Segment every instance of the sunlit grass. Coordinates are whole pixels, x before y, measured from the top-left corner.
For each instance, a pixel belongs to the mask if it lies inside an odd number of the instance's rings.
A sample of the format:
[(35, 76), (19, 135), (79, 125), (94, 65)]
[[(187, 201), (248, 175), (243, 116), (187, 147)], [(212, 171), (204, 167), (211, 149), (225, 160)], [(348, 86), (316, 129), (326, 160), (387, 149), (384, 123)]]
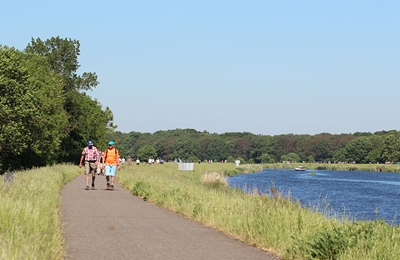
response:
[[(337, 216), (324, 206), (311, 210), (290, 199), (290, 195), (284, 196), (272, 187), (270, 195), (263, 195), (254, 190), (252, 194), (246, 194), (238, 189), (232, 189), (221, 181), (223, 175), (238, 171), (234, 164), (195, 164), (194, 171), (190, 172), (180, 172), (177, 165), (172, 163), (161, 165), (154, 165), (126, 166), (116, 175), (120, 183), (135, 194), (158, 205), (176, 212), (184, 216), (219, 230), (230, 236), (262, 249), (267, 250), (287, 259), (395, 259), (400, 253), (400, 232), (396, 227), (392, 227), (383, 221), (369, 222), (352, 222), (342, 216)], [(337, 247), (331, 252), (329, 246), (331, 242)]]
[[(172, 210), (184, 216), (219, 230), (230, 236), (262, 249), (272, 252), (286, 259), (397, 259), (400, 254), (400, 231), (398, 227), (392, 226), (381, 220), (371, 222), (351, 221), (345, 216), (337, 216), (322, 205), (316, 207), (312, 210), (291, 199), (289, 194), (285, 196), (271, 186), (269, 195), (262, 195), (255, 188), (252, 194), (245, 194), (239, 189), (232, 189), (226, 184), (224, 176), (239, 172), (233, 164), (204, 164), (195, 164), (194, 171), (179, 172), (177, 164), (169, 163), (162, 165), (126, 165), (117, 174), (118, 181), (134, 194), (165, 208)], [(81, 173), (76, 166), (66, 165), (60, 165), (27, 171), (14, 173), (14, 183), (0, 183), (0, 259), (64, 259), (64, 244), (60, 218), (59, 191), (63, 185)]]
[(59, 202), (59, 191), (64, 184), (76, 177), (79, 172), (76, 166), (66, 165), (59, 165), (57, 166), (49, 167), (14, 173), (14, 179), (12, 183), (7, 183), (1, 180), (0, 191), (0, 259), (63, 259), (64, 251), (63, 246), (64, 240), (62, 235)]

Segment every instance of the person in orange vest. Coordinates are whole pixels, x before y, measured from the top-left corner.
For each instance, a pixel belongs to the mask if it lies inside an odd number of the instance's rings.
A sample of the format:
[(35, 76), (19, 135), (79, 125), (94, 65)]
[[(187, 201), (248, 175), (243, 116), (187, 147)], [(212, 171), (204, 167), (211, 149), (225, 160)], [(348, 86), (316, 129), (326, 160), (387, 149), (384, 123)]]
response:
[(104, 169), (105, 167), (105, 172), (107, 184), (107, 190), (114, 190), (114, 182), (117, 169), (120, 170), (119, 155), (118, 151), (115, 147), (115, 145), (114, 141), (109, 141), (108, 146), (109, 144), (108, 149), (105, 150), (103, 154), (104, 160), (103, 158), (103, 163), (102, 168)]

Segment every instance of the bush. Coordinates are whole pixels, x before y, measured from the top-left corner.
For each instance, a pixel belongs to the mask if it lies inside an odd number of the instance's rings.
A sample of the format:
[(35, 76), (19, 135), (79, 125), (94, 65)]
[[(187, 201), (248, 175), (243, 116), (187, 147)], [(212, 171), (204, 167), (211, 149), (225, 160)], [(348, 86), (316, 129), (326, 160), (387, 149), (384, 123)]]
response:
[(235, 160), (233, 156), (229, 156), (227, 159), (227, 162), (231, 163), (235, 163)]
[(237, 160), (239, 160), (241, 164), (245, 163), (247, 161), (241, 157), (237, 157), (236, 161)]

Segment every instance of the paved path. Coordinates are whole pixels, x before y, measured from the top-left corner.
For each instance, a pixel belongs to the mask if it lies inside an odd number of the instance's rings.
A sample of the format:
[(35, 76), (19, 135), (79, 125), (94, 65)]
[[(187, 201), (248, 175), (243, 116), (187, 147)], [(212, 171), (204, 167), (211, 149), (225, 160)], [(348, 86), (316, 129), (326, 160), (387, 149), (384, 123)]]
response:
[(105, 177), (101, 176), (96, 179), (97, 190), (84, 190), (85, 185), (84, 176), (80, 176), (64, 186), (61, 192), (61, 202), (62, 220), (64, 224), (64, 235), (66, 242), (66, 259), (185, 259), (216, 259), (220, 260), (227, 259), (231, 260), (236, 259), (263, 259), (274, 260), (278, 258), (226, 236), (220, 232), (179, 216), (174, 213), (142, 200), (136, 197), (116, 183), (114, 192), (106, 190)]

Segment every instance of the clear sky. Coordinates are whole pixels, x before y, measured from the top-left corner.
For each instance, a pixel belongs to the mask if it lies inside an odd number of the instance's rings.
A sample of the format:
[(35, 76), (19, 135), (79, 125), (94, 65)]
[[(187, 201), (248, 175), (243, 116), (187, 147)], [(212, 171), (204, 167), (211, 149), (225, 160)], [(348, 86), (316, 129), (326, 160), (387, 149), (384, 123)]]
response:
[(83, 0), (55, 1), (25, 1), (15, 0), (2, 2), (0, 12), (0, 44), (23, 50), (33, 37), (43, 40), (57, 36), (79, 40), (81, 45), (80, 72), (96, 72), (100, 84), (88, 94), (113, 111), (117, 130), (126, 133), (131, 131), (150, 132), (180, 128), (191, 128), (212, 133), (237, 132), (250, 132), (255, 134), (274, 135), (291, 133), (298, 134), (373, 132), (383, 130), (399, 130), (400, 82), (400, 1), (319, 1), (216, 0), (188, 1), (119, 1), (87, 1)]

